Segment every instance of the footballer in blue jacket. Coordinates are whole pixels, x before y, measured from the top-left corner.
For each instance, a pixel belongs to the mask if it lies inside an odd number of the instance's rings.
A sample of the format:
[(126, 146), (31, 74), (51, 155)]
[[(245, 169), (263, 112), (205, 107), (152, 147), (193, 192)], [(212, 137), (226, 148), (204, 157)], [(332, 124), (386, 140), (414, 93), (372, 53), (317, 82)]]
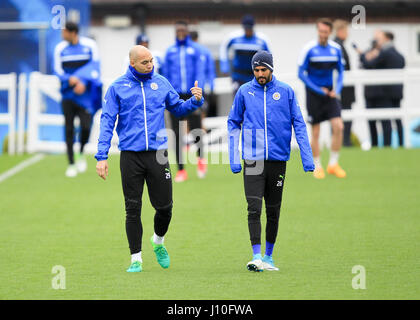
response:
[(131, 256), (131, 264), (126, 272), (142, 272), (142, 259), (141, 255), (143, 230), (141, 220), (142, 196), (144, 184), (146, 182), (151, 203), (155, 210), (154, 221), (154, 234), (150, 240), (158, 262), (162, 268), (168, 268), (171, 260), (164, 244), (164, 237), (168, 229), (172, 214), (172, 179), (167, 156), (167, 134), (164, 121), (164, 111), (167, 110), (179, 117), (192, 112), (203, 105), (202, 91), (196, 80), (194, 86), (190, 89), (192, 97), (185, 101), (181, 99), (178, 94), (166, 78), (154, 72), (153, 57), (150, 51), (145, 47), (136, 44), (129, 52), (130, 64), (125, 74), (114, 81), (108, 89), (104, 98), (100, 123), (100, 133), (98, 141), (97, 163), (96, 170), (99, 176), (105, 180), (108, 174), (108, 166), (107, 159), (115, 124), (118, 116), (118, 123), (116, 129), (119, 138), (120, 160), (120, 167), (126, 214), (126, 230)]
[[(244, 163), (244, 184), (245, 194), (248, 206), (248, 226), (253, 253), (253, 259), (246, 265), (249, 271), (277, 270), (272, 257), (274, 245), (276, 240), (286, 171), (286, 163), (290, 157), (290, 147), (293, 127), (300, 152), (304, 171), (307, 172), (315, 169), (306, 126), (294, 93), (291, 87), (275, 78), (273, 74), (273, 59), (271, 53), (264, 51), (259, 51), (252, 57), (252, 68), (255, 78), (241, 86), (236, 94), (228, 119), (230, 167), (233, 173), (239, 173), (242, 169), (239, 151), (239, 142), (241, 134), (242, 156)], [(266, 244), (264, 258), (261, 254), (261, 214), (263, 198), (265, 202), (267, 219), (266, 230)]]

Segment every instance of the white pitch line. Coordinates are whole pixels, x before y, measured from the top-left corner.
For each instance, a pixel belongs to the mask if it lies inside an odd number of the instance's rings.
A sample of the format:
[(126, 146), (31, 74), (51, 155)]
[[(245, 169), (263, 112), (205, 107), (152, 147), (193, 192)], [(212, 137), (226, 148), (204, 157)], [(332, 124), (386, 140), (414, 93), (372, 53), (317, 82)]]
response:
[(11, 177), (16, 174), (28, 167), (38, 162), (44, 158), (46, 156), (43, 154), (36, 154), (36, 155), (28, 159), (23, 161), (14, 167), (5, 172), (1, 174), (0, 175), (0, 183)]

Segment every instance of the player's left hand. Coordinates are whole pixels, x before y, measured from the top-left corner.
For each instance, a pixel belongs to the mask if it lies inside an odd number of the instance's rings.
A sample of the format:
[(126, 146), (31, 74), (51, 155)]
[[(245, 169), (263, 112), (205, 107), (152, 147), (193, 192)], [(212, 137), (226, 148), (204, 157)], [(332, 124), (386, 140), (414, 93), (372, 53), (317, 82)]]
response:
[(202, 88), (198, 87), (198, 81), (196, 80), (194, 84), (194, 88), (193, 86), (190, 90), (192, 94), (196, 99), (198, 101), (200, 101), (202, 97)]

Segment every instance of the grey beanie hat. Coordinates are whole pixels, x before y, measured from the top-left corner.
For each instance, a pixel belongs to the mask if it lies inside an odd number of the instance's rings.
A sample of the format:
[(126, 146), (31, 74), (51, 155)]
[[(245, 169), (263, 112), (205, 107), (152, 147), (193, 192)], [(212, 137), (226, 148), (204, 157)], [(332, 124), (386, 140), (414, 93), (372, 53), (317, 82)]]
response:
[(257, 52), (256, 52), (253, 57), (251, 62), (252, 66), (252, 70), (259, 66), (263, 66), (268, 68), (269, 70), (273, 72), (273, 59), (272, 54), (267, 51), (262, 50)]

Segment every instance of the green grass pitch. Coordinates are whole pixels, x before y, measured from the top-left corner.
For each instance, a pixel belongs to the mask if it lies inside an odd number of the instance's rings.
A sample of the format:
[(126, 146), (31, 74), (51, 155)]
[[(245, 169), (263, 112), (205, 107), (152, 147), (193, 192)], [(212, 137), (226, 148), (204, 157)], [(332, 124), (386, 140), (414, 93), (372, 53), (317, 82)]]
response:
[[(342, 180), (329, 176), (322, 182), (303, 172), (298, 152), (293, 152), (288, 163), (278, 237), (273, 256), (280, 272), (249, 273), (245, 266), (252, 256), (247, 227), (247, 215), (241, 175), (232, 175), (228, 165), (210, 165), (207, 179), (197, 179), (194, 165), (187, 166), (190, 178), (186, 183), (174, 184), (174, 201), (173, 218), (165, 242), (171, 257), (171, 267), (165, 271), (157, 264), (149, 240), (153, 232), (153, 212), (146, 192), (143, 198), (142, 220), (144, 229), (143, 246), (143, 273), (129, 274), (125, 271), (131, 262), (125, 232), (124, 204), (119, 171), (119, 156), (111, 156), (109, 178), (105, 183), (95, 174), (95, 158), (89, 156), (89, 171), (72, 180), (64, 177), (66, 162), (65, 155), (50, 155), (16, 175), (0, 183), (0, 299), (284, 299), (420, 299), (420, 150), (373, 150), (365, 153), (359, 149), (344, 149), (339, 160), (349, 176)], [(52, 289), (52, 267), (62, 265), (66, 272), (66, 289)], [(354, 289), (352, 267), (362, 265), (366, 272), (366, 289)], [(0, 156), (0, 174), (24, 158)], [(265, 233), (265, 211), (262, 212), (263, 240)], [(328, 156), (327, 150), (323, 154), (324, 166)]]

